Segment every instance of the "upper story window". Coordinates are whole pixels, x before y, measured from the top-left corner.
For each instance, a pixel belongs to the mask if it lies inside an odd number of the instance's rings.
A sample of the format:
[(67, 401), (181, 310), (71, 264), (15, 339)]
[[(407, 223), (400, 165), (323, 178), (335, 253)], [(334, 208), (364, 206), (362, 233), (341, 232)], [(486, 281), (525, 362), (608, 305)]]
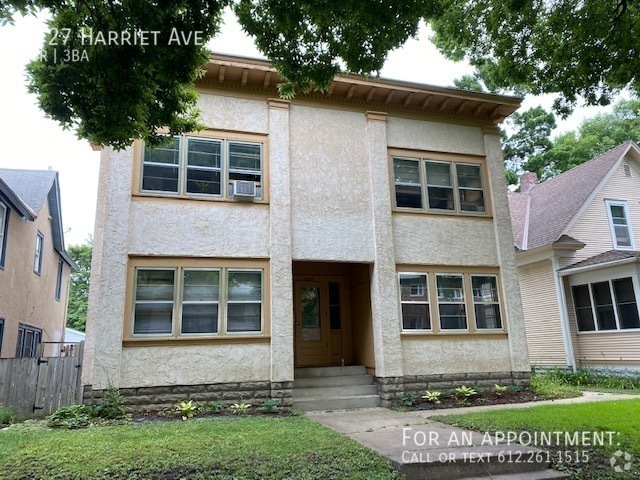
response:
[(482, 164), (452, 161), (444, 161), (425, 158), (415, 158), (400, 156), (393, 156), (392, 160), (395, 204), (395, 208), (427, 211), (432, 212), (466, 214), (486, 214), (487, 210), (483, 180)]
[(0, 202), (0, 268), (4, 268), (5, 261), (7, 234), (9, 211), (7, 207), (4, 203)]
[(588, 284), (572, 286), (573, 297), (578, 329), (579, 332), (600, 331), (611, 331), (640, 328), (640, 317), (636, 297), (636, 288), (632, 277), (627, 277)]
[(623, 202), (607, 200), (606, 204), (609, 217), (610, 226), (614, 247), (616, 249), (634, 249), (634, 241), (631, 227), (629, 219), (629, 213), (627, 203)]
[(44, 235), (39, 231), (37, 233), (35, 250), (34, 261), (34, 272), (39, 275), (41, 274), (42, 270), (42, 260), (44, 239)]
[(188, 197), (262, 200), (264, 196), (264, 173), (263, 144), (259, 142), (241, 141), (232, 139), (186, 136), (169, 137), (167, 143), (155, 148), (143, 147), (140, 191), (144, 193), (158, 193)]
[(63, 270), (63, 263), (62, 259), (59, 259), (58, 262), (57, 278), (56, 283), (55, 297), (57, 301), (60, 301), (61, 297), (62, 286)]

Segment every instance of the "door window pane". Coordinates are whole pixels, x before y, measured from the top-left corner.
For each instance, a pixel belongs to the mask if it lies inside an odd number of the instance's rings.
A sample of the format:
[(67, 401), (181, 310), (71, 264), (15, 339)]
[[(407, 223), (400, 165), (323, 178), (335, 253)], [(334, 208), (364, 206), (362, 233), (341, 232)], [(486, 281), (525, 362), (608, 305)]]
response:
[(596, 311), (596, 315), (598, 326), (598, 330), (613, 330), (617, 329), (613, 304), (609, 282), (607, 281), (592, 284), (592, 289)]
[(336, 282), (329, 282), (329, 299), (330, 329), (337, 330), (341, 329), (341, 314), (340, 291), (340, 284)]
[(594, 331), (595, 329), (591, 300), (588, 285), (580, 285), (572, 287), (574, 302), (576, 313), (578, 328), (579, 331)]
[(613, 284), (621, 329), (640, 328), (640, 321), (632, 278), (625, 278), (623, 279), (613, 280)]
[(302, 340), (307, 341), (319, 341), (322, 339), (321, 326), (320, 290), (316, 287), (301, 287), (301, 320)]

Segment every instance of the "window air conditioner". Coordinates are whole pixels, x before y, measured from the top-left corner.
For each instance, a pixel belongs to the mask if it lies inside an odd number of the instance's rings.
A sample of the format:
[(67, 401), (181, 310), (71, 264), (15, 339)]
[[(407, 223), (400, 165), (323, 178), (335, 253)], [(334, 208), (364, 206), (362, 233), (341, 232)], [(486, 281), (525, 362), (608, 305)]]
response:
[(251, 181), (239, 180), (234, 181), (234, 197), (250, 197), (252, 198), (256, 196), (256, 182)]

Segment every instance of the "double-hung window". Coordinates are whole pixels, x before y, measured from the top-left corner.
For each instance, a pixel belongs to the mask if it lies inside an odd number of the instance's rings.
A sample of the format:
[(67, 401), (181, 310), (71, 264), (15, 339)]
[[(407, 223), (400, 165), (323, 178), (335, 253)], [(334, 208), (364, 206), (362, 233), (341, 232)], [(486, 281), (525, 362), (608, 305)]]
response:
[(572, 288), (578, 331), (582, 332), (611, 331), (640, 328), (640, 319), (634, 282), (632, 277), (628, 277), (574, 286)]
[(6, 243), (6, 237), (8, 222), (9, 212), (8, 208), (4, 203), (0, 202), (0, 268), (4, 268), (5, 261)]
[(133, 293), (132, 332), (133, 336), (185, 337), (194, 336), (217, 336), (229, 334), (258, 334), (262, 332), (264, 315), (263, 296), (264, 269), (221, 267), (177, 267), (173, 268), (155, 267), (136, 267)]
[(260, 200), (264, 198), (264, 178), (263, 144), (259, 142), (242, 141), (220, 138), (185, 136), (167, 137), (166, 143), (154, 148), (144, 146), (140, 190), (144, 193), (156, 193), (186, 197), (239, 199), (239, 198)]
[(471, 275), (471, 280), (473, 295), (474, 310), (477, 329), (501, 329), (502, 327), (497, 279), (496, 275)]
[(417, 158), (393, 156), (392, 161), (395, 205), (397, 209), (406, 210), (464, 214), (487, 214), (483, 181), (482, 164), (451, 161), (445, 161), (426, 158)]
[(42, 271), (42, 260), (44, 239), (44, 235), (39, 231), (37, 233), (35, 250), (34, 259), (34, 264), (33, 269), (36, 274), (40, 275)]
[(442, 275), (436, 275), (437, 296), (440, 325), (440, 330), (467, 330), (467, 318), (463, 275), (445, 274)]
[(42, 341), (42, 329), (20, 323), (19, 325), (16, 352), (16, 357), (34, 357), (38, 355), (38, 348)]
[(429, 298), (428, 275), (419, 273), (399, 273), (400, 298), (401, 302), (402, 324), (403, 330), (431, 330), (431, 324)]
[(614, 248), (623, 250), (625, 249), (630, 250), (634, 249), (634, 240), (630, 223), (628, 207), (626, 202), (607, 200), (606, 204), (609, 217), (610, 226)]

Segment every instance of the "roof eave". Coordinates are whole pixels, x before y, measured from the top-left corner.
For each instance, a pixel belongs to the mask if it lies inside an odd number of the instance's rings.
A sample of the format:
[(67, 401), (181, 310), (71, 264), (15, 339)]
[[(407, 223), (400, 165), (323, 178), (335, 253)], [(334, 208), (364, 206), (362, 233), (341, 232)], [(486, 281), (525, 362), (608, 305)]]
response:
[(36, 213), (14, 193), (12, 189), (0, 178), (0, 191), (5, 197), (13, 210), (20, 214), (23, 219), (30, 221), (34, 221), (37, 217)]
[(606, 262), (580, 267), (570, 268), (572, 267), (566, 267), (563, 269), (557, 271), (560, 276), (568, 276), (573, 274), (596, 270), (633, 263), (640, 262), (640, 258), (636, 257), (627, 258)]

